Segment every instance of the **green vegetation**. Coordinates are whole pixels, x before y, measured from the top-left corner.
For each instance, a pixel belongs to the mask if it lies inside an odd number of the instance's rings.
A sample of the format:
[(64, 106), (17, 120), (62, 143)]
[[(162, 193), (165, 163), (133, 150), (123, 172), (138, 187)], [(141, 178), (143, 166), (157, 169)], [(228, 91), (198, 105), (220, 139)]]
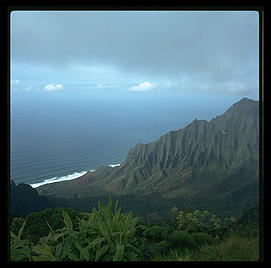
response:
[[(257, 261), (259, 257), (259, 236), (258, 209), (254, 208), (248, 211), (239, 219), (228, 218), (223, 221), (207, 211), (192, 210), (185, 208), (179, 211), (173, 208), (174, 220), (165, 219), (156, 226), (137, 217), (134, 217), (131, 212), (122, 212), (117, 200), (114, 205), (110, 196), (105, 206), (100, 201), (97, 208), (94, 206), (91, 213), (75, 211), (67, 208), (47, 209), (41, 212), (29, 214), (26, 218), (14, 218), (10, 229), (10, 261), (236, 261)], [(39, 231), (37, 226), (41, 226)], [(39, 232), (40, 237), (36, 237)]]
[(190, 258), (196, 261), (255, 261), (259, 259), (259, 241), (257, 238), (253, 239), (249, 238), (243, 238), (237, 235), (233, 235), (215, 245), (205, 245), (200, 248), (199, 251), (193, 253)]
[(111, 211), (112, 201), (110, 197), (106, 207), (99, 202), (98, 211), (94, 206), (92, 213), (82, 213), (83, 218), (77, 218), (78, 226), (76, 229), (70, 217), (66, 211), (62, 209), (62, 215), (64, 223), (64, 227), (54, 231), (48, 223), (51, 232), (45, 237), (41, 237), (36, 245), (28, 240), (19, 240), (26, 222), (25, 220), (17, 236), (11, 230), (11, 260), (46, 261), (130, 261), (137, 260), (138, 253), (137, 241), (135, 236), (136, 226), (138, 218), (133, 218), (131, 213), (122, 213), (116, 201), (114, 213)]
[(174, 231), (171, 235), (170, 240), (173, 247), (176, 248), (180, 247), (183, 248), (193, 248), (197, 245), (196, 244), (194, 237), (190, 234), (184, 231), (177, 230), (179, 231)]
[[(27, 239), (33, 243), (37, 243), (41, 237), (47, 236), (50, 231), (50, 226), (54, 230), (60, 229), (64, 227), (64, 222), (62, 216), (63, 210), (68, 214), (72, 221), (74, 226), (78, 226), (77, 218), (81, 218), (83, 217), (80, 212), (70, 208), (58, 208), (54, 209), (48, 208), (39, 212), (35, 212), (28, 214), (25, 218), (25, 224), (24, 231), (22, 235), (22, 239)], [(11, 231), (14, 233), (18, 233), (18, 231), (24, 221), (24, 219), (20, 217), (13, 219), (11, 227)]]
[(192, 236), (193, 236), (197, 247), (199, 247), (203, 245), (209, 244), (213, 244), (215, 241), (215, 240), (212, 236), (208, 234), (203, 232), (198, 232), (200, 233), (193, 233)]

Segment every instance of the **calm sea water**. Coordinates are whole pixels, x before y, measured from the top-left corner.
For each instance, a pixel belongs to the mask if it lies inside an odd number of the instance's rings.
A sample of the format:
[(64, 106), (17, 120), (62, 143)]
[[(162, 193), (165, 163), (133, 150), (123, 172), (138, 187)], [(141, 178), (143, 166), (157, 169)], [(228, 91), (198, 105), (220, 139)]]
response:
[(11, 97), (11, 135), (10, 176), (17, 183), (26, 183), (30, 184), (47, 182), (51, 180), (62, 180), (75, 178), (86, 171), (96, 169), (103, 165), (114, 165), (123, 162), (129, 149), (133, 147), (138, 143), (148, 143), (156, 140), (162, 135), (170, 131), (182, 128), (196, 118), (209, 120), (217, 115), (222, 114), (228, 107), (241, 98), (237, 96), (186, 95), (178, 93), (166, 94), (153, 94), (145, 92), (138, 94), (115, 95), (111, 94), (69, 94), (50, 92), (50, 94), (42, 93), (14, 93)]

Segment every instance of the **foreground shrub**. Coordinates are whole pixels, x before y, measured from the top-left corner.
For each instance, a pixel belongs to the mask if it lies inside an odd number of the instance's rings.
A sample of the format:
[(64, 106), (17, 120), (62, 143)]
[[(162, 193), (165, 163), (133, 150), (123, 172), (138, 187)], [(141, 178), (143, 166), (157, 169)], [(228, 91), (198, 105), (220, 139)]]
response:
[(194, 237), (196, 245), (199, 247), (199, 246), (207, 244), (211, 244), (214, 243), (214, 238), (210, 235), (206, 233), (202, 232), (198, 232), (200, 233), (193, 233), (192, 236)]
[(22, 225), (19, 229), (17, 235), (13, 232), (11, 230), (10, 234), (11, 238), (10, 245), (10, 259), (13, 261), (25, 261), (32, 260), (32, 259), (30, 251), (31, 244), (28, 240), (22, 239), (21, 238), (26, 222), (24, 221)]
[[(32, 242), (36, 244), (40, 238), (48, 235), (50, 231), (48, 224), (50, 225), (53, 230), (56, 230), (64, 227), (63, 217), (62, 215), (62, 211), (65, 211), (70, 217), (74, 226), (77, 227), (77, 218), (80, 217), (80, 212), (77, 211), (71, 208), (59, 208), (51, 209), (53, 208), (48, 208), (38, 212), (33, 212), (29, 214), (25, 217), (26, 222), (22, 236), (22, 239), (27, 239)], [(10, 227), (10, 229), (13, 233), (17, 233), (20, 227), (25, 220), (21, 218), (14, 218)]]
[[(19, 217), (15, 217), (12, 219), (12, 223), (10, 225), (10, 231), (14, 233), (14, 234), (18, 234), (19, 231), (25, 221), (23, 218)], [(25, 231), (25, 228), (24, 229)]]
[(176, 226), (178, 230), (185, 231), (189, 233), (195, 233), (204, 232), (209, 234), (215, 237), (222, 237), (225, 233), (228, 228), (233, 225), (236, 221), (234, 217), (229, 217), (224, 219), (223, 221), (215, 215), (206, 210), (202, 211), (198, 210), (193, 211), (188, 207), (180, 211), (176, 207), (172, 209), (172, 213), (176, 214)]
[(161, 252), (162, 254), (168, 252), (170, 250), (171, 246), (172, 246), (170, 241), (166, 240), (165, 240), (158, 242), (156, 245), (160, 254)]
[(171, 234), (170, 239), (171, 242), (173, 247), (176, 248), (180, 247), (181, 248), (192, 248), (196, 247), (196, 243), (194, 237), (190, 234), (184, 231), (175, 231)]
[(62, 214), (65, 227), (54, 231), (49, 224), (50, 232), (47, 237), (40, 238), (38, 244), (34, 245), (26, 240), (20, 240), (25, 224), (21, 227), (17, 236), (11, 232), (11, 254), (10, 256), (12, 261), (21, 261), (25, 260), (36, 261), (132, 261), (137, 260), (139, 251), (137, 241), (135, 235), (136, 228), (135, 228), (138, 218), (133, 218), (131, 212), (127, 213), (122, 213), (116, 201), (114, 213), (111, 211), (112, 201), (110, 197), (106, 206), (98, 203), (98, 211), (94, 206), (92, 213), (84, 213), (84, 218), (78, 220), (78, 227), (74, 229), (74, 225), (68, 213), (63, 210)]
[(212, 229), (219, 229), (221, 226), (221, 220), (214, 215), (205, 210), (205, 211), (201, 212), (198, 210), (191, 212), (187, 209), (186, 209), (179, 211), (176, 221), (177, 221), (177, 226), (179, 230), (190, 232), (204, 232), (208, 231)]
[(135, 234), (136, 230), (136, 224), (139, 218), (133, 218), (131, 212), (127, 213), (121, 213), (121, 209), (118, 206), (118, 200), (115, 205), (115, 212), (111, 212), (112, 201), (110, 197), (107, 206), (103, 206), (100, 202), (98, 206), (98, 210), (94, 207), (91, 214), (86, 214), (88, 220), (79, 220), (79, 232), (86, 238), (93, 238), (91, 244), (96, 253), (95, 260), (117, 261), (130, 260), (137, 260), (138, 251), (137, 242)]
[(147, 239), (157, 241), (157, 242), (162, 240), (167, 237), (168, 233), (168, 229), (166, 227), (162, 226), (151, 226), (150, 228), (146, 229), (143, 233), (143, 234)]

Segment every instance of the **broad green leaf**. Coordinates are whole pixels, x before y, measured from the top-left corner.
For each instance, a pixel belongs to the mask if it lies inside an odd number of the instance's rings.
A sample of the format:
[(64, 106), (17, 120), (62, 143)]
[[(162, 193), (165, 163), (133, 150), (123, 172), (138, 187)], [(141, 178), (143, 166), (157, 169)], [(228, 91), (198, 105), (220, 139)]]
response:
[(96, 254), (95, 261), (99, 260), (99, 259), (102, 255), (106, 253), (109, 248), (109, 245), (107, 244), (105, 245), (96, 251)]
[(107, 253), (108, 254), (104, 255), (103, 260), (103, 262), (107, 262), (112, 261), (112, 255)]
[(28, 242), (28, 240), (14, 240), (16, 241), (12, 241), (11, 245), (12, 249), (18, 249), (18, 248), (26, 246)]
[(39, 240), (39, 244), (46, 244), (47, 242), (47, 237), (41, 237)]
[(110, 210), (111, 210), (112, 202), (112, 198), (110, 194), (108, 198), (107, 208)]
[(32, 257), (33, 261), (41, 261), (40, 257), (38, 256), (34, 256)]
[(62, 245), (60, 242), (56, 247), (56, 253), (55, 251), (56, 257), (59, 261), (60, 259), (60, 257), (62, 249)]
[(11, 230), (10, 233), (12, 239), (16, 239), (17, 237)]
[(68, 252), (70, 253), (66, 255), (68, 256), (70, 260), (75, 261), (79, 261), (79, 259), (77, 255), (73, 252)]
[(73, 242), (73, 244), (78, 251), (81, 252), (82, 248), (79, 241), (74, 239), (72, 242)]
[(129, 252), (134, 252), (138, 253), (139, 252), (139, 248), (136, 247), (130, 243), (128, 244), (127, 245), (127, 249), (129, 249)]
[(130, 261), (137, 261), (138, 259), (137, 254), (136, 254), (133, 252), (128, 252), (127, 255), (127, 260)]
[(83, 257), (83, 260), (89, 261), (89, 249), (90, 248), (86, 247), (84, 248), (83, 248), (81, 252), (82, 256), (79, 257)]
[(50, 260), (49, 256), (48, 255), (48, 248), (46, 251), (46, 248), (42, 245), (35, 245), (37, 246), (33, 247), (33, 251), (39, 255), (39, 259), (42, 260)]
[(99, 229), (104, 237), (107, 237), (108, 233), (103, 222), (102, 223), (98, 217), (97, 218), (97, 224), (98, 222)]
[(26, 253), (24, 249), (18, 249), (20, 250), (12, 251), (11, 250), (10, 259), (13, 261), (21, 261), (25, 259), (26, 259), (30, 260), (29, 256), (30, 255)]
[(119, 209), (115, 209), (115, 215), (113, 216), (113, 220), (112, 225), (113, 223), (113, 228), (116, 229), (117, 225), (118, 227), (120, 215), (120, 210)]
[(49, 227), (50, 230), (53, 235), (54, 235), (54, 232), (52, 228), (48, 222), (46, 222), (48, 227)]
[(64, 219), (65, 226), (66, 226), (69, 232), (72, 232), (73, 226), (72, 222), (69, 215), (63, 210), (62, 211), (62, 215)]
[(25, 220), (19, 230), (18, 235), (18, 239), (20, 239), (24, 228), (26, 223), (26, 222)]
[(88, 244), (95, 250), (98, 248), (100, 248), (101, 243), (107, 239), (105, 238), (97, 238)]
[(115, 214), (117, 212), (118, 204), (118, 200), (116, 200), (115, 205)]
[(55, 234), (54, 236), (54, 240), (57, 241), (58, 239), (68, 233), (66, 232), (61, 232), (63, 233)]
[(114, 256), (113, 257), (113, 261), (121, 261), (123, 260), (124, 250), (124, 245), (117, 245), (116, 250), (116, 252)]

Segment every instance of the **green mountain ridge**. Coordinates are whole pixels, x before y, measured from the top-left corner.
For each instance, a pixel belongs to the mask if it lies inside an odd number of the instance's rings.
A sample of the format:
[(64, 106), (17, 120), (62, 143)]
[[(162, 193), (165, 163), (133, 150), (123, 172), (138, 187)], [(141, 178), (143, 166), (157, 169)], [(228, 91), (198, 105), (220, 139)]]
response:
[[(244, 98), (233, 105), (223, 114), (209, 121), (196, 119), (184, 128), (167, 133), (154, 142), (146, 144), (138, 144), (129, 151), (125, 160), (119, 167), (102, 167), (93, 172), (89, 172), (76, 180), (54, 183), (36, 188), (40, 195), (44, 195), (61, 203), (72, 205), (78, 208), (82, 208), (86, 202), (92, 198), (96, 198), (110, 194), (127, 201), (129, 199), (128, 205), (135, 209), (139, 206), (144, 210), (144, 206), (151, 204), (151, 211), (160, 214), (163, 206), (168, 207), (169, 205), (182, 206), (188, 205), (192, 207), (208, 209), (215, 212), (228, 213), (239, 215), (247, 209), (258, 204), (259, 162), (259, 102)], [(144, 200), (146, 204), (138, 204)]]

